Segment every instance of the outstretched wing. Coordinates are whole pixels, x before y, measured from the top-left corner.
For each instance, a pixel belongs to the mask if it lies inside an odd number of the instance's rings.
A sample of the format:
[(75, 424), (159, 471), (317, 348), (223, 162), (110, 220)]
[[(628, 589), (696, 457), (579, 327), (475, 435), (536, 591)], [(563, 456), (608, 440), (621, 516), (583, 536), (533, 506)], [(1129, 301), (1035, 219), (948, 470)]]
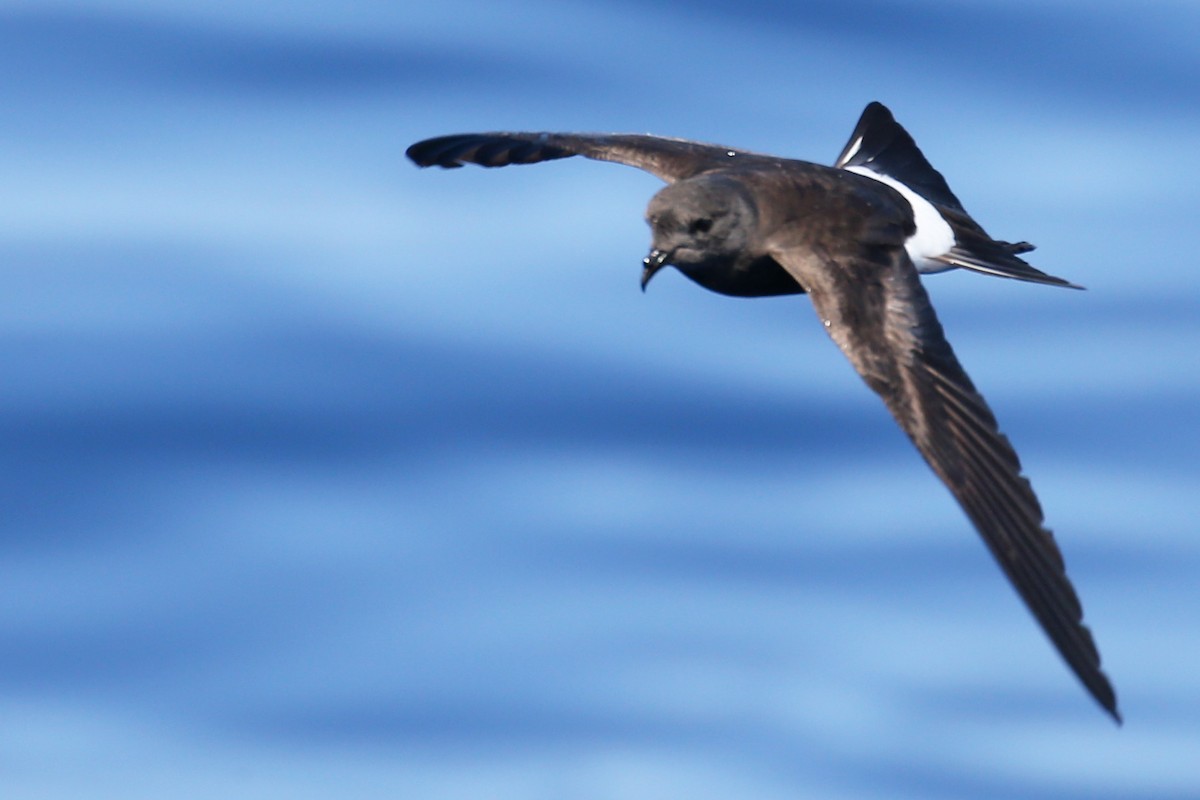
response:
[(498, 132), (449, 135), (420, 141), (408, 148), (405, 154), (419, 166), (460, 167), (467, 162), (487, 167), (499, 167), (514, 164), (526, 164), (575, 156), (619, 163), (639, 168), (671, 183), (728, 164), (734, 157), (752, 155), (743, 151), (680, 139), (631, 134), (585, 134)]
[(1008, 439), (1000, 433), (995, 418), (954, 355), (915, 270), (902, 246), (876, 246), (853, 253), (824, 253), (797, 246), (770, 254), (806, 288), (830, 335), (872, 389), (881, 396), (898, 423), (961, 505), (1003, 570), (1065, 660), (1095, 699), (1120, 722), (1114, 690), (1100, 667), (1100, 657), (1089, 630), (1082, 624), (1082, 607), (1065, 572), (1063, 559), (1050, 531), (1044, 527), (1041, 507)]
[(860, 167), (897, 180), (930, 202), (936, 205), (956, 209), (965, 213), (963, 206), (950, 189), (942, 174), (931, 165), (917, 146), (910, 134), (896, 121), (888, 108), (879, 102), (871, 102), (865, 108), (849, 140), (833, 166), (842, 169)]
[(943, 175), (930, 164), (911, 136), (894, 118), (890, 111), (881, 103), (871, 102), (864, 110), (848, 142), (835, 162), (835, 167), (847, 170), (888, 183), (895, 182), (917, 196), (911, 202), (926, 201), (950, 227), (955, 243), (947, 252), (930, 256), (930, 260), (945, 265), (942, 269), (956, 267), (989, 274), (1033, 282), (1075, 288), (1082, 288), (1066, 280), (1039, 270), (1017, 256), (1035, 248), (1027, 242), (1011, 243), (992, 239), (968, 213), (949, 187)]

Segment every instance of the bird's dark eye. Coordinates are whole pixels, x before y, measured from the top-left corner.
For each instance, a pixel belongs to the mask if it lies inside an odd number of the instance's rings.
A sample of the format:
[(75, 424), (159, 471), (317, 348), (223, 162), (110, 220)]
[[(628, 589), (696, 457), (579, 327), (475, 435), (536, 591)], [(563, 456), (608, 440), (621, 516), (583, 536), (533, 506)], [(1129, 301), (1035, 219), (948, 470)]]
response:
[(699, 218), (692, 221), (689, 226), (689, 232), (694, 234), (697, 233), (706, 233), (711, 230), (713, 223), (712, 219), (708, 218)]

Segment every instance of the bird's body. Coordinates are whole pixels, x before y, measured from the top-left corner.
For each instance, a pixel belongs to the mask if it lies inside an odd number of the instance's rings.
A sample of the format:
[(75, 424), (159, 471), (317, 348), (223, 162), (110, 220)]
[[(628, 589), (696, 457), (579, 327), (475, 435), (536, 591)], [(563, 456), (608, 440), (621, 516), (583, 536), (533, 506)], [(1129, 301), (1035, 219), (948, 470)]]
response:
[(882, 104), (871, 103), (833, 167), (692, 142), (641, 135), (501, 133), (448, 136), (416, 143), (407, 153), (420, 166), (457, 167), (468, 161), (486, 166), (531, 163), (576, 155), (640, 167), (669, 184), (651, 199), (647, 212), (653, 247), (644, 261), (642, 288), (660, 268), (671, 265), (703, 287), (723, 294), (746, 297), (808, 293), (826, 331), (872, 390), (878, 394), (930, 466), (952, 492), (1015, 587), (1074, 672), (1103, 707), (1119, 720), (1115, 698), (1051, 533), (1043, 526), (1042, 511), (1015, 453), (947, 342), (918, 274), (956, 268), (1060, 286), (1074, 285), (1036, 269), (1018, 257), (1033, 246), (993, 240), (968, 214), (944, 181)]

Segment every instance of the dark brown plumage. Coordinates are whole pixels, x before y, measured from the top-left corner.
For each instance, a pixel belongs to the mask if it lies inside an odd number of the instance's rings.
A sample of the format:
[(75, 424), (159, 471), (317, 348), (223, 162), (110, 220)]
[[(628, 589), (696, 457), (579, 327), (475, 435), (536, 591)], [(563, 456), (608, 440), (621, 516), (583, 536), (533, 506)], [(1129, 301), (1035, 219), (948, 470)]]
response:
[(687, 141), (642, 135), (529, 133), (462, 134), (417, 142), (406, 153), (419, 166), (457, 167), (468, 162), (493, 167), (579, 156), (637, 166), (668, 183), (650, 202), (646, 216), (653, 232), (652, 251), (644, 260), (643, 287), (659, 269), (670, 264), (707, 289), (736, 297), (807, 293), (829, 335), (884, 403), (936, 474), (951, 491), (1051, 641), (1094, 698), (1119, 722), (1115, 693), (1100, 666), (1100, 658), (1053, 537), (1044, 526), (1042, 510), (1016, 454), (948, 344), (918, 274), (956, 267), (1052, 285), (1075, 286), (1034, 268), (1019, 257), (1033, 245), (993, 240), (972, 218), (885, 106), (870, 104), (834, 167)]

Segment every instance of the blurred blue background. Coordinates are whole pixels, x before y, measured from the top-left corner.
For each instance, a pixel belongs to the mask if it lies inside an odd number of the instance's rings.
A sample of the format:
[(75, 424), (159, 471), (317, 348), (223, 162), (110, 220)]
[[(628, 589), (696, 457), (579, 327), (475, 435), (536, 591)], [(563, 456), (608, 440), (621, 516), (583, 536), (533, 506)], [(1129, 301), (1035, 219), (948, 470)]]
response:
[[(948, 2), (549, 2), (27, 2), (0, 5), (0, 265), (0, 458), (0, 783), (7, 798), (1193, 798), (1200, 795), (1200, 417), (1200, 268), (1196, 257), (1200, 116), (1200, 8), (1191, 3)], [(976, 217), (997, 237), (1037, 242), (1034, 264), (1090, 287), (1079, 293), (958, 273), (926, 279), (953, 344), (1019, 450), (1063, 549), (1127, 719), (1120, 730), (1094, 705), (1048, 645), (952, 501), (819, 328), (806, 298), (735, 300), (705, 293), (672, 271), (636, 290), (649, 234), (640, 216), (658, 181), (635, 170), (580, 160), (505, 170), (417, 171), (402, 155), (413, 140), (449, 132), (502, 129), (652, 131), (831, 163), (868, 100), (887, 102)]]

